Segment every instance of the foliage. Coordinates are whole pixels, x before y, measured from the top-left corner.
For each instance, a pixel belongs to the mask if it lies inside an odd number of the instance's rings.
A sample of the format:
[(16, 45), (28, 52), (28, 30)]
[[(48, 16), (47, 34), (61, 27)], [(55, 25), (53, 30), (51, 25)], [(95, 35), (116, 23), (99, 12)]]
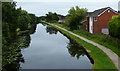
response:
[(65, 18), (65, 16), (60, 14), (56, 14), (59, 16), (57, 17), (64, 18)]
[[(20, 32), (21, 31), (25, 31), (29, 29), (34, 28), (32, 27), (36, 25), (37, 22), (38, 24), (38, 18), (33, 14), (26, 12), (28, 11), (23, 10), (20, 8), (16, 9), (16, 3), (14, 2), (6, 2), (2, 3), (2, 13), (3, 11), (2, 15), (2, 19), (3, 23), (2, 22), (3, 30), (3, 38), (4, 36), (6, 41), (7, 40), (8, 42), (8, 39), (11, 43), (12, 37), (15, 37), (13, 38), (14, 40), (17, 36), (17, 33)], [(19, 31), (18, 30), (19, 28)]]
[(41, 16), (39, 17), (38, 17), (40, 22), (44, 20), (45, 22), (46, 20), (46, 16)]
[[(76, 34), (86, 38), (100, 44), (104, 46), (105, 46), (105, 47), (110, 49), (114, 52), (119, 56), (120, 56), (120, 46), (119, 42), (120, 44), (120, 39), (114, 38), (114, 37), (102, 34), (92, 34), (84, 30), (72, 30), (71, 32), (75, 33)], [(70, 27), (67, 26), (63, 24), (55, 24), (54, 22), (54, 24), (59, 26), (68, 30), (70, 30)], [(46, 21), (45, 23), (47, 23)], [(52, 22), (52, 24), (53, 24), (53, 23)]]
[(83, 47), (79, 44), (73, 39), (69, 37), (70, 41), (67, 46), (67, 48), (72, 57), (76, 57), (77, 59), (81, 58), (79, 57), (82, 56), (86, 54)]
[(37, 16), (36, 18), (35, 14), (29, 13), (30, 19), (31, 20), (30, 23), (32, 24), (36, 24), (37, 22)]
[[(64, 30), (57, 27), (57, 26), (50, 24), (52, 23), (44, 22), (45, 23), (54, 27), (59, 30), (63, 33), (67, 35), (68, 37), (72, 38), (78, 43), (86, 49), (92, 51), (88, 54), (94, 59), (94, 62), (93, 69), (104, 69), (106, 70), (109, 69), (107, 70), (112, 69), (116, 71), (117, 71), (115, 66), (109, 57), (101, 50), (95, 46), (89, 43), (85, 42), (85, 41), (80, 39), (77, 37), (73, 35), (68, 32), (64, 31)], [(92, 60), (91, 61), (93, 64)], [(64, 27), (64, 26), (63, 25), (63, 27)], [(107, 65), (106, 66), (106, 64), (107, 64)]]
[(80, 22), (84, 20), (86, 16), (87, 9), (81, 8), (80, 9), (77, 5), (75, 8), (73, 6), (68, 12), (69, 14), (67, 16), (67, 20), (69, 24), (69, 26), (71, 30), (78, 29), (78, 25), (80, 25)]
[(120, 28), (120, 15), (116, 16), (109, 22), (109, 34), (114, 37), (120, 38), (120, 32), (119, 34)]
[(64, 18), (66, 17), (60, 14), (49, 12), (47, 12), (49, 13), (44, 16), (42, 16), (38, 17), (39, 22), (46, 21), (52, 23), (58, 23), (59, 18)]
[[(26, 12), (28, 11), (23, 10), (20, 8), (16, 8), (16, 3), (14, 2), (2, 2), (2, 51), (3, 51), (2, 55), (3, 63), (2, 65), (4, 66), (10, 64), (15, 61), (19, 58), (20, 55), (21, 57), (20, 48), (20, 47), (24, 47), (28, 46), (29, 43), (27, 39), (23, 38), (25, 40), (18, 41), (17, 43), (17, 39), (18, 40), (20, 36), (29, 36), (29, 32), (30, 34), (32, 30), (32, 33), (34, 33), (36, 26), (38, 22), (38, 17), (37, 17), (33, 14)], [(20, 42), (24, 42), (22, 44), (18, 43)], [(24, 43), (26, 44), (23, 44)], [(19, 52), (16, 52), (17, 51)]]
[(33, 34), (35, 32), (37, 24), (35, 23), (38, 23), (39, 19), (39, 18), (34, 15), (36, 14), (30, 14), (32, 13), (29, 14), (30, 18), (30, 22), (28, 26), (29, 30), (30, 30), (30, 34)]
[(110, 49), (114, 52), (119, 56), (120, 56), (120, 43), (119, 45), (120, 41), (120, 40), (116, 38), (106, 35), (102, 34), (89, 34), (91, 33), (84, 31), (86, 30), (73, 30), (75, 31), (71, 31), (73, 32), (88, 39), (100, 44), (104, 46), (105, 46), (105, 47)]
[(3, 31), (2, 29), (2, 36), (5, 37), (6, 41), (10, 40), (10, 32), (8, 23), (4, 23), (3, 21), (2, 27)]
[[(3, 26), (5, 24), (9, 26), (9, 32), (10, 32), (10, 35), (11, 37), (16, 37), (16, 33), (15, 32), (17, 32), (15, 31), (17, 29), (18, 23), (17, 23), (18, 22), (18, 16), (19, 14), (16, 12), (16, 9), (15, 6), (16, 6), (16, 3), (15, 2), (4, 2), (4, 3), (2, 3), (2, 20), (3, 22), (6, 22), (6, 23), (3, 23)], [(4, 28), (3, 30), (5, 30)], [(8, 23), (8, 24), (7, 23)]]
[(57, 22), (59, 18), (58, 17), (56, 13), (48, 12), (48, 14), (46, 14), (46, 20), (49, 21), (56, 20)]
[(30, 17), (28, 13), (24, 10), (20, 10), (20, 14), (18, 18), (18, 23), (19, 21), (18, 29), (19, 27), (21, 31), (27, 30), (28, 29), (28, 25), (30, 22)]

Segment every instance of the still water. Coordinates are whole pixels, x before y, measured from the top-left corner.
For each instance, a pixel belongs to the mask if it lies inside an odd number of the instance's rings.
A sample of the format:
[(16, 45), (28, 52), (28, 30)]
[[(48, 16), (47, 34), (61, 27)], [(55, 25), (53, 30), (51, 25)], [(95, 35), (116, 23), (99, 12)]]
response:
[(93, 64), (92, 64), (90, 59), (89, 59), (87, 54), (86, 56), (86, 53), (83, 48), (84, 47), (82, 47), (72, 40), (69, 39), (58, 31), (52, 27), (51, 27), (47, 25), (42, 24), (38, 24), (36, 30), (36, 32), (35, 33), (31, 35), (31, 41), (29, 47), (27, 48), (22, 49), (22, 54), (24, 58), (25, 62), (20, 64), (21, 69), (91, 69)]

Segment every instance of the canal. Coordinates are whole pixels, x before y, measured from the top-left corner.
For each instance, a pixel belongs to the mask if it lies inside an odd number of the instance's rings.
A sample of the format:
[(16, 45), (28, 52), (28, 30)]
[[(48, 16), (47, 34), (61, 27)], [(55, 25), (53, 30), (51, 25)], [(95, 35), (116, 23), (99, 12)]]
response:
[(84, 50), (82, 46), (78, 45), (77, 43), (70, 39), (65, 36), (57, 30), (54, 28), (50, 26), (43, 24), (38, 24), (36, 30), (36, 32), (34, 34), (30, 35), (31, 39), (30, 43), (28, 48), (23, 48), (21, 52), (24, 58), (24, 62), (20, 64), (20, 68), (23, 69), (92, 69), (92, 65), (91, 61), (89, 57)]

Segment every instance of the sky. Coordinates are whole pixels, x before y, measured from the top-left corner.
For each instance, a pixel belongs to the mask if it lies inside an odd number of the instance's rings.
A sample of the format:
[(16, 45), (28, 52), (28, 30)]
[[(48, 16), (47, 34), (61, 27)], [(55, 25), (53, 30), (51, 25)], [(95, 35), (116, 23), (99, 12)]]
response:
[(13, 1), (26, 2), (118, 2), (120, 0), (15, 0)]
[(48, 0), (50, 1), (46, 0), (35, 0), (34, 1), (32, 0), (27, 1), (29, 0), (23, 0), (25, 1), (21, 0), (18, 1), (16, 0), (17, 2), (17, 9), (18, 7), (22, 7), (22, 9), (23, 9), (29, 12), (29, 13), (33, 13), (37, 16), (44, 16), (46, 13), (51, 12), (55, 12), (59, 14), (66, 15), (68, 14), (68, 10), (72, 7), (79, 6), (81, 8), (87, 8), (89, 12), (91, 12), (98, 9), (106, 7), (110, 7), (117, 11), (118, 11), (118, 0), (109, 0), (109, 3), (108, 1), (107, 3), (108, 0), (79, 0), (79, 2), (75, 2), (78, 0), (75, 1), (71, 0)]

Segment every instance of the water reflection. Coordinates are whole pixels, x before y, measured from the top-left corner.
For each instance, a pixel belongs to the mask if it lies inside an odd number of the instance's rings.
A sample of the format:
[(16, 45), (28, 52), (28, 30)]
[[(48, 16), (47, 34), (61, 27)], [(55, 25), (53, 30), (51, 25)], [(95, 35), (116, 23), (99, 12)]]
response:
[(84, 48), (85, 47), (83, 47), (74, 40), (73, 40), (68, 37), (70, 40), (70, 41), (67, 46), (69, 54), (73, 57), (76, 57), (78, 60), (80, 57), (81, 56), (87, 55), (87, 56), (89, 59), (92, 65), (93, 63), (94, 65), (94, 61), (86, 51)]
[[(2, 71), (18, 71), (20, 67), (20, 63), (22, 62), (22, 63), (26, 62), (24, 60), (24, 58), (21, 52), (21, 49), (26, 48), (29, 46), (30, 42), (31, 38), (30, 40), (30, 35), (25, 35), (27, 36), (20, 36), (16, 39), (16, 43), (11, 44), (9, 47), (9, 50), (7, 47), (5, 48), (4, 46), (3, 51), (5, 52), (1, 55), (3, 55), (2, 59), (3, 61), (2, 65), (3, 63), (3, 66), (2, 69), (3, 67)], [(7, 48), (8, 50), (5, 49)]]
[[(94, 61), (87, 52), (84, 48), (85, 47), (83, 47), (79, 44), (73, 39), (68, 36), (60, 31), (59, 32), (69, 39), (69, 44), (68, 42), (67, 48), (69, 53), (72, 57), (76, 57), (78, 60), (80, 57), (81, 56), (87, 55), (87, 56), (92, 64), (94, 64)], [(44, 26), (48, 26), (46, 28), (46, 32), (50, 34), (57, 34), (58, 30), (51, 26), (45, 24), (41, 24)]]
[(3, 67), (2, 71), (19, 71), (20, 67), (20, 62), (23, 62), (24, 64), (24, 60), (21, 56), (17, 61), (14, 61), (4, 67)]
[(67, 47), (68, 49), (68, 51), (72, 57), (76, 57), (78, 60), (81, 55), (84, 56), (85, 54), (85, 52), (82, 46), (77, 43), (73, 40), (69, 40), (71, 41), (69, 42)]
[[(73, 39), (68, 36), (67, 35), (62, 33), (63, 32), (58, 31), (61, 33), (66, 37), (69, 39), (69, 44), (68, 42), (67, 48), (69, 53), (72, 57), (76, 57), (78, 60), (80, 57), (81, 56), (87, 55), (87, 56), (92, 64), (94, 64), (94, 61), (87, 52), (84, 48), (85, 47), (83, 47), (79, 44)], [(48, 26), (46, 28), (46, 32), (50, 34), (57, 34), (58, 30), (51, 26), (45, 24), (41, 24), (44, 26)]]
[(47, 33), (52, 34), (57, 34), (58, 30), (52, 27), (47, 25), (46, 30)]
[[(37, 31), (36, 34), (34, 35), (32, 35), (32, 41), (29, 49), (32, 49), (29, 51), (25, 51), (24, 58), (21, 53), (21, 49), (28, 48), (28, 47), (30, 43), (31, 39), (30, 35), (23, 36), (19, 36), (19, 37), (16, 42), (18, 44), (13, 47), (17, 46), (21, 47), (20, 48), (16, 50), (15, 49), (15, 53), (20, 54), (19, 56), (15, 56), (13, 53), (13, 55), (9, 54), (6, 56), (15, 57), (11, 59), (17, 58), (17, 59), (9, 64), (7, 64), (7, 65), (3, 67), (3, 71), (18, 71), (23, 68), (23, 69), (27, 67), (30, 68), (32, 67), (33, 69), (37, 68), (41, 68), (44, 69), (49, 68), (47, 69), (52, 68), (52, 69), (55, 68), (72, 69), (76, 68), (74, 69), (87, 68), (91, 68), (92, 65), (91, 64), (87, 58), (86, 60), (86, 54), (88, 58), (89, 57), (91, 56), (87, 55), (82, 46), (76, 43), (77, 42), (73, 40), (66, 36), (62, 36), (62, 34), (60, 33), (54, 28), (46, 25), (42, 26), (41, 25), (36, 29), (38, 30), (39, 28), (39, 32)], [(53, 37), (51, 38), (47, 38), (48, 34), (44, 33), (46, 32), (50, 34), (57, 34), (49, 37)], [(43, 35), (45, 38), (42, 37), (42, 35), (40, 36), (43, 38), (36, 37), (36, 35), (41, 35), (39, 34), (45, 34)], [(69, 55), (69, 54), (73, 57), (77, 58), (78, 60), (71, 59)], [(39, 44), (43, 42), (44, 39), (44, 42), (47, 42), (48, 46), (44, 44)], [(69, 41), (69, 43), (67, 44), (64, 42)], [(83, 66), (83, 64), (84, 62), (86, 66)], [(60, 37), (61, 41), (58, 41), (59, 39)], [(41, 32), (40, 31), (40, 30), (45, 30)], [(34, 52), (36, 53), (31, 53), (31, 51)], [(68, 38), (70, 40), (65, 40)], [(80, 59), (80, 56), (84, 56), (82, 57)], [(59, 42), (59, 43), (55, 42), (57, 41)], [(38, 45), (38, 49), (37, 47), (36, 45)], [(45, 52), (47, 51), (47, 53), (43, 53)], [(24, 60), (25, 57), (25, 59), (27, 59), (28, 60)], [(21, 67), (21, 63), (23, 64)], [(82, 66), (78, 66), (80, 65), (82, 64)], [(6, 59), (8, 58), (3, 57)], [(45, 28), (45, 29), (43, 28), (44, 26)], [(56, 38), (54, 37), (55, 35), (56, 37)], [(65, 49), (66, 47), (67, 49), (67, 50)], [(83, 60), (83, 62), (80, 61)], [(64, 38), (67, 37), (66, 39)], [(35, 39), (37, 38), (38, 40)], [(57, 43), (58, 45), (55, 44)], [(13, 52), (12, 50), (11, 53)], [(31, 58), (28, 57), (30, 56)], [(59, 44), (60, 42), (61, 44)], [(43, 29), (40, 29), (41, 28)], [(39, 40), (40, 39), (42, 40)], [(51, 41), (53, 42), (50, 42)], [(50, 44), (52, 45), (49, 45)], [(28, 55), (29, 54), (31, 55)], [(28, 62), (25, 62), (26, 61)]]
[(28, 48), (31, 40), (30, 34), (34, 34), (35, 33), (37, 24), (33, 24), (31, 27), (33, 28), (29, 28), (29, 33), (18, 35), (18, 36), (15, 40), (14, 38), (15, 42), (7, 46), (3, 46), (2, 51), (3, 51), (2, 54), (2, 71), (19, 71), (20, 67), (20, 63), (24, 63), (25, 61), (23, 56), (21, 52), (21, 49)]
[(32, 25), (32, 28), (28, 29), (30, 30), (30, 34), (34, 34), (36, 31), (37, 24)]

